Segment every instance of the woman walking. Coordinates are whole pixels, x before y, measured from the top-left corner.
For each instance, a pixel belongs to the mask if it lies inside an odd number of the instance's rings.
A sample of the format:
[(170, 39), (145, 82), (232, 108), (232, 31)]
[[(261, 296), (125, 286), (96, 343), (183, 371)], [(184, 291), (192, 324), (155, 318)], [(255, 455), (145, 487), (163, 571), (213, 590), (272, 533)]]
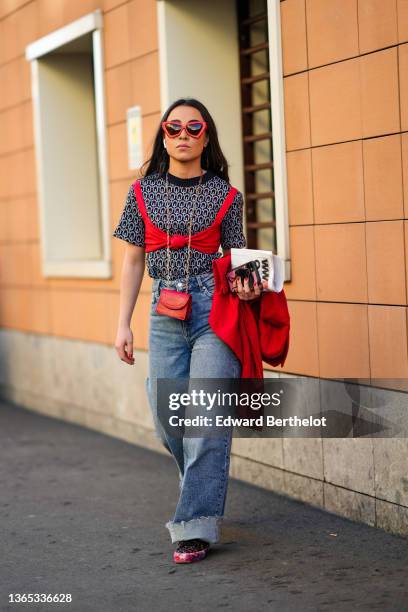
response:
[[(133, 338), (130, 323), (144, 273), (146, 252), (148, 274), (153, 278), (149, 333), (149, 375), (145, 383), (157, 436), (175, 460), (178, 469), (180, 488), (179, 498), (173, 519), (166, 523), (173, 543), (178, 543), (172, 559), (178, 563), (186, 563), (203, 559), (207, 554), (210, 544), (219, 542), (220, 525), (224, 512), (228, 482), (232, 428), (215, 437), (171, 437), (160, 421), (157, 408), (157, 378), (240, 378), (241, 364), (231, 349), (213, 332), (208, 323), (215, 283), (212, 267), (213, 260), (229, 253), (229, 248), (244, 248), (246, 244), (243, 228), (243, 198), (241, 193), (230, 185), (226, 161), (219, 144), (216, 126), (206, 107), (196, 99), (184, 98), (176, 101), (164, 113), (155, 137), (152, 156), (142, 167), (147, 167), (142, 177), (130, 186), (122, 214), (113, 236), (127, 241), (121, 276), (119, 321), (115, 347), (121, 361), (133, 365)], [(261, 287), (249, 289), (247, 280), (237, 293), (237, 299), (256, 299), (261, 293)], [(172, 310), (174, 301), (182, 305), (181, 309)]]

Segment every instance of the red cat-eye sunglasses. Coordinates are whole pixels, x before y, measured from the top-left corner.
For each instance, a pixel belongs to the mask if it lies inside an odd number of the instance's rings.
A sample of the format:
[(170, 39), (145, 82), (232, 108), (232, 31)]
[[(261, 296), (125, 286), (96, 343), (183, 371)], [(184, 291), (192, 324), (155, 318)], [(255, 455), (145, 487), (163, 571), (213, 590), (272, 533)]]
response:
[(192, 137), (198, 139), (203, 133), (207, 127), (207, 123), (203, 121), (195, 120), (191, 120), (184, 124), (179, 121), (173, 121), (163, 121), (161, 125), (163, 129), (169, 138), (174, 138), (180, 135), (183, 129), (185, 128), (187, 134)]

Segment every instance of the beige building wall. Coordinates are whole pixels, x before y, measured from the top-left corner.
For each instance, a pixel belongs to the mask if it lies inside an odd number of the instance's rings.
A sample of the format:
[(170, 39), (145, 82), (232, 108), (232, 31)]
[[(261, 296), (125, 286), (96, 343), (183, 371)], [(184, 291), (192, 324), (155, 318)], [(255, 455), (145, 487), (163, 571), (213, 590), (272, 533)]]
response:
[[(285, 368), (267, 368), (265, 375), (294, 374), (322, 378), (408, 378), (407, 338), (408, 200), (408, 0), (282, 0), (281, 9), (292, 278), (285, 286), (291, 317), (291, 344)], [(103, 11), (111, 231), (117, 224), (128, 188), (136, 174), (127, 168), (126, 109), (136, 104), (142, 107), (145, 159), (161, 113), (159, 46), (156, 0), (4, 0), (0, 4), (0, 386), (2, 396), (36, 410), (85, 425), (163, 452), (154, 436), (144, 390), (147, 362), (148, 315), (151, 279), (145, 277), (132, 321), (136, 362), (133, 369), (119, 361), (113, 348), (119, 304), (119, 278), (125, 243), (112, 239), (112, 279), (45, 278), (42, 273), (30, 66), (24, 55), (26, 45), (98, 8)], [(233, 439), (232, 475), (349, 517), (399, 533), (408, 533), (408, 494), (404, 483), (408, 446), (405, 439), (247, 440)]]
[(284, 0), (281, 4), (285, 93), (289, 204), (293, 277), (285, 289), (291, 304), (293, 342), (286, 366), (290, 370), (320, 377), (391, 378), (408, 378), (407, 339), (408, 179), (408, 3), (404, 0), (385, 2), (380, 0)]
[[(281, 5), (289, 204), (292, 268), (292, 281), (284, 285), (291, 312), (291, 345), (285, 369), (312, 377), (369, 379), (374, 384), (390, 384), (388, 379), (397, 379), (392, 386), (407, 388), (408, 370), (407, 343), (408, 197), (408, 1), (370, 0), (282, 0)], [(408, 497), (404, 488), (408, 451), (407, 440), (373, 439), (282, 440), (282, 458), (274, 463), (283, 470), (284, 488), (329, 510), (401, 533), (408, 533)]]

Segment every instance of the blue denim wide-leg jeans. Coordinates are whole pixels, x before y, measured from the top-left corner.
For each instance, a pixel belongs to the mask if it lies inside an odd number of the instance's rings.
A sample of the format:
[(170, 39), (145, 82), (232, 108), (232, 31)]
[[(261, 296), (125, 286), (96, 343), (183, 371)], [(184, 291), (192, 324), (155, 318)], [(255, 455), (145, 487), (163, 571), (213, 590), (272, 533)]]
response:
[(157, 436), (176, 461), (179, 475), (180, 494), (173, 520), (166, 523), (172, 542), (197, 538), (216, 544), (220, 538), (220, 526), (224, 513), (229, 474), (232, 428), (225, 427), (222, 434), (215, 437), (170, 437), (160, 422), (157, 411), (157, 378), (240, 378), (241, 364), (233, 352), (213, 331), (208, 323), (215, 283), (212, 271), (189, 278), (189, 291), (192, 295), (192, 312), (189, 320), (184, 321), (155, 313), (155, 309), (162, 287), (177, 289), (176, 284), (180, 279), (169, 281), (158, 279), (153, 280), (150, 320), (149, 343), (149, 375), (145, 382)]

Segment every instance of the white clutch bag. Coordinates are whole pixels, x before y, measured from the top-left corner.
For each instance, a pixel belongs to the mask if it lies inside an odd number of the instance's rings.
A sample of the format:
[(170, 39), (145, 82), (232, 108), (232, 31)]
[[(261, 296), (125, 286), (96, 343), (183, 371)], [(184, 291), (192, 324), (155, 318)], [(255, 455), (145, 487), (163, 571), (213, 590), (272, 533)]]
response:
[(231, 268), (237, 267), (251, 261), (255, 261), (259, 262), (258, 270), (262, 281), (268, 281), (268, 289), (263, 290), (279, 292), (283, 289), (284, 279), (284, 264), (283, 259), (269, 251), (255, 249), (237, 248), (231, 248)]

